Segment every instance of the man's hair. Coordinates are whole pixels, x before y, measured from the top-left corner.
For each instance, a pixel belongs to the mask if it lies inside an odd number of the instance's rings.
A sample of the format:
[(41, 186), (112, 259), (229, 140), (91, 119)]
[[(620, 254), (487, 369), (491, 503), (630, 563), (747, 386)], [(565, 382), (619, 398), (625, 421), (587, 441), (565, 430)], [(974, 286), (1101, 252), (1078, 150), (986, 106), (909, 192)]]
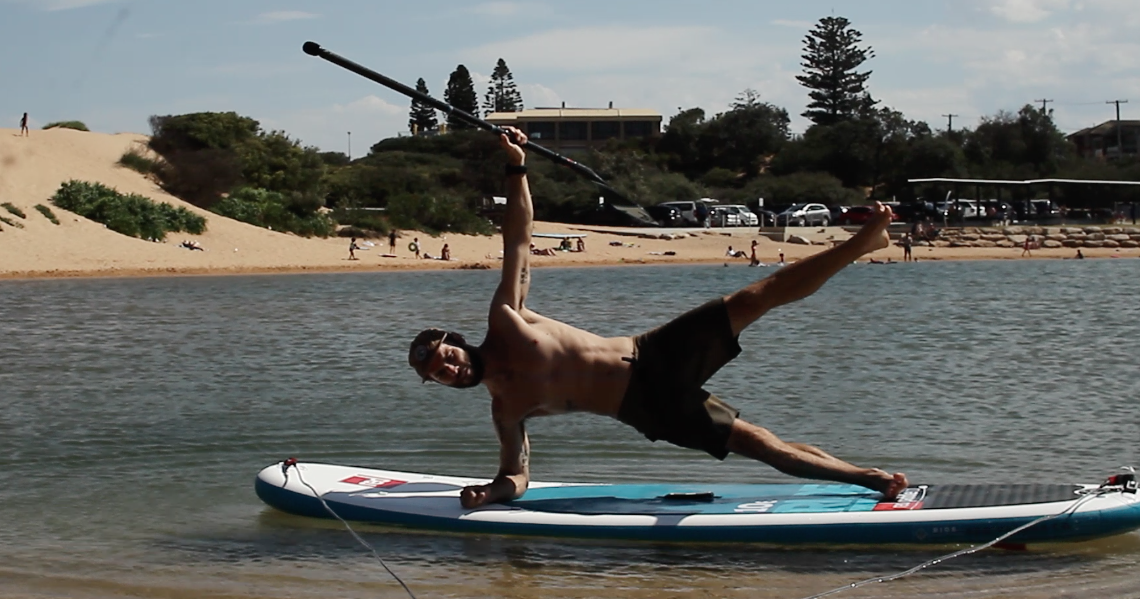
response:
[(448, 344), (464, 349), (470, 357), (474, 374), (474, 381), (467, 384), (454, 386), (460, 388), (472, 387), (478, 384), (482, 379), (484, 368), (482, 357), (477, 348), (468, 344), (461, 333), (434, 328), (429, 328), (421, 332), (413, 339), (409, 351), (409, 363), (415, 370), (424, 382), (433, 380), (428, 370), (433, 357), (445, 340)]

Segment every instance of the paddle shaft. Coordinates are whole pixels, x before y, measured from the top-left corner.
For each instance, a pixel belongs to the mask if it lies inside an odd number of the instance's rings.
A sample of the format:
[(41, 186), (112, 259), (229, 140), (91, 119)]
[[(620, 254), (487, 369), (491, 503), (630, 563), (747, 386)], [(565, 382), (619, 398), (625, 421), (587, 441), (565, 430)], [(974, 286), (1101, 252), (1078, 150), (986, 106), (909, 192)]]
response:
[[(322, 48), (319, 44), (310, 41), (303, 44), (303, 52), (321, 58), (443, 112), (497, 135), (511, 135), (508, 131), (485, 120), (414, 89), (366, 67)], [(626, 198), (607, 184), (605, 180), (590, 168), (571, 159), (528, 140), (523, 147), (527, 150), (538, 154), (556, 163), (570, 168), (578, 172), (608, 192), (628, 202)]]

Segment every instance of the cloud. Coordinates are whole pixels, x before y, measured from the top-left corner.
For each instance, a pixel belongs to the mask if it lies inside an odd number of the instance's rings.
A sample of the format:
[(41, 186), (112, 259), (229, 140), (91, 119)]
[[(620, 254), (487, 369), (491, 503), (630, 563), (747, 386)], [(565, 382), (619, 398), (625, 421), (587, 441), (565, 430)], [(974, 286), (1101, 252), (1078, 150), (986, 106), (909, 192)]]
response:
[(500, 18), (516, 16), (528, 8), (528, 5), (521, 2), (499, 1), (492, 1), (479, 4), (469, 8), (468, 12), (484, 16)]
[(1053, 15), (1056, 11), (1068, 9), (1070, 3), (1069, 0), (996, 0), (989, 8), (990, 13), (1010, 22), (1019, 23), (1034, 23), (1045, 19)]
[(791, 28), (799, 30), (808, 31), (814, 28), (815, 23), (807, 21), (777, 19), (771, 21), (772, 24), (781, 27)]
[(255, 21), (259, 23), (272, 23), (319, 18), (322, 15), (301, 11), (273, 11), (259, 14)]
[(46, 11), (59, 11), (68, 10), (101, 4), (106, 4), (121, 1), (119, 0), (14, 0), (14, 1)]

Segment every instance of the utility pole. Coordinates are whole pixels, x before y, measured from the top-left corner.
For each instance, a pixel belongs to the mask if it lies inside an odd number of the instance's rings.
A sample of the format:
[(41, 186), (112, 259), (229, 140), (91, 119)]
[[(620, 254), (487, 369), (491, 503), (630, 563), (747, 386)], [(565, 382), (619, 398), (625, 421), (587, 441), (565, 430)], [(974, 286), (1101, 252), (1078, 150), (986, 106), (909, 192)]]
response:
[(350, 161), (351, 161), (351, 155), (352, 157), (351, 148), (351, 131), (347, 131), (348, 141), (348, 154), (347, 154)]
[(944, 114), (940, 116), (948, 117), (948, 125), (947, 132), (952, 132), (953, 128), (952, 126), (953, 118), (961, 115), (953, 114)]
[(1106, 101), (1106, 104), (1115, 104), (1116, 108), (1116, 123), (1117, 143), (1118, 157), (1123, 157), (1122, 134), (1120, 122), (1120, 103), (1128, 103), (1127, 99), (1121, 100)]
[(1047, 112), (1047, 104), (1055, 101), (1052, 99), (1037, 99), (1033, 102), (1042, 102), (1042, 112), (1045, 113)]

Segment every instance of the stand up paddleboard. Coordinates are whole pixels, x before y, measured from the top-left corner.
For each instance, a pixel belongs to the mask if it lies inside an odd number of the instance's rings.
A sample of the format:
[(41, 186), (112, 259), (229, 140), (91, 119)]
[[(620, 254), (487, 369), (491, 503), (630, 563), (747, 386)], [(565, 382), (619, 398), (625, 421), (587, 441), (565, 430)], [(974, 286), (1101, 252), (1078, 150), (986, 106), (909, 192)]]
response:
[(255, 485), (258, 496), (270, 506), (292, 514), (322, 518), (333, 518), (317, 496), (344, 520), (454, 532), (653, 541), (861, 544), (880, 543), (984, 543), (1046, 516), (1054, 516), (1010, 537), (1009, 543), (1084, 540), (1120, 534), (1140, 528), (1140, 499), (1134, 474), (1113, 475), (1103, 485), (1067, 484), (960, 484), (912, 486), (891, 502), (862, 487), (840, 484), (584, 484), (532, 482), (522, 499), (469, 510), (460, 506), (459, 491), (467, 485), (486, 484), (486, 480), (420, 474), (288, 460), (265, 468), (258, 474)]

